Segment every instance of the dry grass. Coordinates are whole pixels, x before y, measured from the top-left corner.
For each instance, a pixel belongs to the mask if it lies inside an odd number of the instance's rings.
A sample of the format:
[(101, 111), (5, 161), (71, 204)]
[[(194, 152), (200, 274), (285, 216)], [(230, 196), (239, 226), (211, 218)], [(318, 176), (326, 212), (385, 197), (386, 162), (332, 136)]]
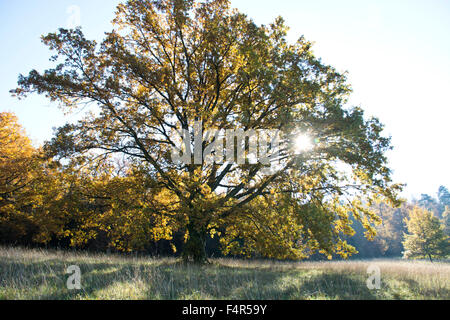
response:
[[(0, 248), (0, 299), (169, 299), (357, 299), (450, 299), (450, 263), (433, 263), (422, 261), (384, 260), (320, 262), (299, 262), (249, 261), (229, 259), (217, 259), (207, 266), (184, 265), (171, 258), (158, 259), (101, 254), (89, 254), (81, 252), (47, 251), (12, 248)], [(82, 273), (82, 290), (67, 290), (66, 283), (68, 276), (65, 272), (69, 265), (78, 265)], [(380, 290), (369, 290), (366, 285), (367, 276), (367, 268), (371, 263), (380, 267), (382, 284)]]

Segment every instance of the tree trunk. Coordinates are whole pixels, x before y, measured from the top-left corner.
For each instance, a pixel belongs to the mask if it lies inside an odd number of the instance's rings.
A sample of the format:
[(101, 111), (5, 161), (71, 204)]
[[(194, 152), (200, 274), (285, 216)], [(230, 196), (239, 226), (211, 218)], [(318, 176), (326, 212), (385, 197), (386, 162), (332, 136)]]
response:
[(432, 254), (428, 254), (428, 256), (431, 262), (433, 263), (433, 261), (431, 255)]
[(201, 228), (191, 223), (188, 227), (189, 236), (184, 246), (183, 250), (182, 255), (184, 262), (200, 264), (204, 264), (208, 262), (206, 254), (206, 240), (207, 234), (206, 229)]

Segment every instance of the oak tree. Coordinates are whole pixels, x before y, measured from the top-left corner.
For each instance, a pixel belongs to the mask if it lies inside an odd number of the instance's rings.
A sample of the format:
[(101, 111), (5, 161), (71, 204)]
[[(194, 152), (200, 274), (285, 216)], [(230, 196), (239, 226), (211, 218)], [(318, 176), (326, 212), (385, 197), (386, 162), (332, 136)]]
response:
[[(182, 249), (185, 260), (205, 262), (205, 238), (216, 234), (220, 236), (225, 253), (260, 254), (270, 257), (301, 259), (319, 251), (329, 256), (339, 254), (345, 257), (355, 250), (342, 239), (342, 234), (352, 234), (350, 214), (363, 224), (369, 238), (375, 235), (374, 225), (381, 221), (368, 207), (377, 199), (396, 202), (396, 194), (400, 186), (392, 183), (385, 153), (390, 147), (390, 139), (382, 135), (383, 125), (375, 118), (366, 118), (361, 108), (346, 106), (351, 89), (344, 74), (325, 64), (312, 53), (311, 43), (301, 37), (294, 43), (288, 43), (286, 25), (281, 17), (269, 25), (257, 25), (247, 16), (231, 8), (228, 0), (195, 1), (191, 0), (130, 0), (118, 6), (113, 29), (100, 44), (86, 39), (80, 29), (71, 30), (61, 29), (42, 38), (44, 43), (54, 52), (55, 67), (43, 72), (31, 71), (28, 76), (20, 76), (18, 88), (12, 92), (20, 98), (34, 92), (46, 95), (69, 111), (93, 102), (96, 106), (86, 118), (75, 124), (69, 124), (59, 129), (49, 148), (57, 155), (68, 158), (87, 157), (101, 159), (101, 155), (120, 155), (138, 166), (158, 183), (153, 187), (156, 193), (149, 201), (163, 221), (176, 221), (172, 226), (185, 233), (185, 244)], [(280, 132), (280, 152), (267, 163), (206, 161), (202, 154), (216, 142), (216, 135), (203, 136), (199, 153), (193, 152), (191, 161), (180, 162), (173, 159), (173, 148), (181, 149), (177, 138), (181, 129), (188, 131), (187, 148), (194, 148), (196, 123), (202, 133), (208, 129), (275, 130)], [(308, 135), (315, 145), (309, 150), (297, 153), (293, 147), (297, 134)], [(228, 156), (237, 151), (231, 147)], [(244, 143), (248, 153), (249, 142)]]

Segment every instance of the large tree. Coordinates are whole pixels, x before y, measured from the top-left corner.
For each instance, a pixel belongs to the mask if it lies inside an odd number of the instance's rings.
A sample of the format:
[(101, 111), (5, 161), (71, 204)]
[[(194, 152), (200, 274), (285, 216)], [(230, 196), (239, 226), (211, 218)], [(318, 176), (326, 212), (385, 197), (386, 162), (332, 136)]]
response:
[[(43, 73), (34, 70), (27, 76), (20, 76), (19, 87), (12, 92), (20, 97), (33, 92), (44, 94), (69, 110), (93, 101), (97, 106), (89, 116), (75, 124), (69, 124), (59, 129), (49, 148), (62, 157), (88, 156), (98, 160), (113, 154), (125, 156), (158, 182), (153, 188), (158, 194), (150, 200), (158, 204), (157, 215), (175, 220), (177, 229), (185, 232), (184, 259), (205, 262), (205, 240), (208, 235), (219, 233), (225, 251), (251, 255), (257, 252), (266, 256), (281, 258), (305, 258), (317, 250), (329, 256), (335, 253), (345, 256), (355, 250), (340, 238), (343, 233), (352, 234), (350, 211), (363, 223), (369, 238), (375, 234), (373, 226), (380, 219), (364, 206), (376, 198), (395, 202), (399, 185), (392, 184), (384, 153), (390, 149), (390, 139), (382, 136), (383, 125), (375, 118), (366, 119), (361, 108), (345, 107), (350, 89), (345, 76), (315, 57), (311, 50), (311, 44), (302, 37), (291, 45), (286, 41), (287, 28), (279, 17), (269, 26), (259, 26), (245, 15), (231, 8), (227, 0), (196, 1), (190, 0), (131, 0), (117, 7), (114, 30), (108, 33), (101, 44), (86, 39), (80, 29), (72, 30), (63, 29), (43, 37), (43, 42), (57, 53), (51, 59), (59, 64)], [(212, 129), (277, 130), (281, 132), (279, 155), (270, 158), (271, 164), (209, 161), (202, 157), (204, 151), (216, 142), (216, 135), (204, 136), (199, 154), (194, 152), (192, 162), (181, 163), (173, 160), (172, 149), (179, 147), (178, 133), (181, 128), (189, 132), (188, 148), (193, 148), (194, 132)], [(295, 152), (292, 146), (298, 132), (309, 135), (314, 142), (313, 149), (301, 153)]]

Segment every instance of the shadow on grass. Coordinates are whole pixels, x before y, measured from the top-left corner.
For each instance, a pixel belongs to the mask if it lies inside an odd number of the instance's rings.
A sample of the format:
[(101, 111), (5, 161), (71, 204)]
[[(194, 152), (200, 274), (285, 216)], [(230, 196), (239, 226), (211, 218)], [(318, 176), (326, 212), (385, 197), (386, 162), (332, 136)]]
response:
[(390, 289), (392, 293), (393, 298), (398, 300), (405, 299), (405, 294), (402, 290), (407, 292), (409, 297), (413, 299), (418, 297), (421, 299), (435, 299), (450, 300), (450, 291), (448, 288), (440, 286), (435, 286), (431, 287), (422, 285), (418, 282), (412, 279), (401, 279), (401, 285)]
[[(219, 264), (203, 266), (172, 263), (137, 263), (126, 261), (122, 263), (101, 263), (85, 261), (81, 262), (52, 259), (35, 261), (3, 257), (0, 261), (0, 299), (32, 299), (55, 300), (86, 299), (161, 299), (165, 300), (188, 299), (230, 299), (257, 300), (346, 299), (371, 300), (386, 297), (382, 290), (392, 290), (387, 285), (379, 292), (367, 289), (365, 274), (345, 273), (328, 270), (278, 270), (224, 266)], [(79, 265), (82, 275), (82, 290), (67, 290), (66, 283), (69, 275), (65, 273), (68, 266), (74, 264)], [(440, 291), (423, 289), (416, 281), (403, 281), (408, 291), (417, 292), (426, 297), (448, 296), (449, 292), (444, 288)], [(402, 298), (394, 293), (391, 298)]]
[[(104, 288), (118, 279), (118, 275), (122, 272), (124, 272), (124, 268), (118, 268), (114, 265), (105, 263), (80, 263), (63, 261), (58, 259), (47, 259), (34, 262), (2, 257), (0, 264), (0, 287), (3, 287), (5, 291), (0, 293), (0, 299), (13, 299), (20, 298), (27, 299), (58, 300), (73, 299), (82, 296), (90, 296), (98, 290)], [(67, 280), (70, 274), (66, 274), (67, 267), (71, 265), (76, 265), (80, 267), (82, 275), (83, 290), (67, 290)]]
[(300, 291), (309, 292), (311, 298), (325, 299), (350, 300), (373, 300), (377, 299), (376, 291), (368, 289), (364, 277), (353, 274), (333, 273), (329, 274), (324, 272), (305, 281), (301, 286)]
[(224, 299), (263, 300), (283, 300), (324, 299), (328, 298), (335, 299), (374, 299), (378, 298), (367, 287), (365, 281), (352, 275), (338, 274), (327, 274), (313, 270), (277, 271), (264, 269), (260, 270), (253, 270), (246, 268), (217, 266), (216, 268), (206, 268), (192, 272), (188, 270), (179, 268), (155, 268), (161, 284), (165, 282), (166, 286), (157, 286), (148, 291), (147, 298), (152, 299), (156, 298), (171, 299)]

